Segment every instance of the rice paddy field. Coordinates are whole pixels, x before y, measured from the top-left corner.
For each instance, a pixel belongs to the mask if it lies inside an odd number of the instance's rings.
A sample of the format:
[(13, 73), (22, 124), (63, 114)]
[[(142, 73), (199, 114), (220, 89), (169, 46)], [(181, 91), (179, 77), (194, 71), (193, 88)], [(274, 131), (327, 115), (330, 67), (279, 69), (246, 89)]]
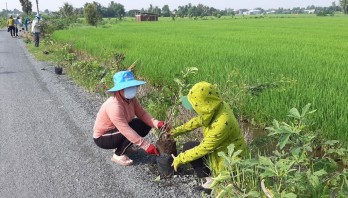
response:
[[(156, 22), (138, 22), (129, 19), (116, 24), (97, 27), (83, 26), (55, 32), (52, 37), (58, 41), (72, 43), (76, 48), (86, 51), (95, 56), (104, 56), (106, 51), (114, 51), (125, 54), (126, 58), (125, 62), (128, 66), (138, 59), (137, 74), (154, 84), (165, 83), (173, 83), (174, 76), (185, 68), (192, 67), (197, 67), (199, 72), (191, 79), (192, 83), (206, 81), (217, 84), (228, 99), (240, 97), (235, 108), (235, 112), (238, 116), (252, 120), (259, 124), (269, 124), (273, 119), (285, 120), (289, 110), (294, 107), (301, 109), (308, 103), (312, 103), (312, 107), (318, 111), (310, 118), (314, 123), (313, 127), (329, 138), (341, 140), (347, 145), (348, 141), (348, 54), (348, 17), (341, 16), (327, 17), (307, 16), (251, 18), (232, 18), (199, 20), (181, 19), (173, 20), (161, 18)], [(247, 94), (237, 95), (236, 87), (243, 87), (247, 90), (252, 88), (259, 89), (258, 94)]]

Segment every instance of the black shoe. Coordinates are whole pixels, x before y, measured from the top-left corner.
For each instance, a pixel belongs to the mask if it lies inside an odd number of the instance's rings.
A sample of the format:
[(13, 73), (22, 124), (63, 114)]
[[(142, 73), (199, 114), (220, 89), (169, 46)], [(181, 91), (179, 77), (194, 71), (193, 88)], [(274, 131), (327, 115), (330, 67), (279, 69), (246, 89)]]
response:
[(201, 192), (203, 192), (209, 195), (210, 194), (211, 194), (212, 189), (203, 188), (202, 186), (197, 186), (193, 188), (195, 189), (194, 190)]

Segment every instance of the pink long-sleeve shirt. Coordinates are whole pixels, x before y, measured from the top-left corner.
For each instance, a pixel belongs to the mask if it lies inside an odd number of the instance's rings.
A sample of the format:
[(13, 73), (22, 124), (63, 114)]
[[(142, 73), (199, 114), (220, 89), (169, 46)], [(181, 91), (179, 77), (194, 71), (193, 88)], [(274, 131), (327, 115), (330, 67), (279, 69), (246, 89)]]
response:
[(118, 92), (115, 95), (107, 99), (102, 105), (99, 111), (95, 122), (94, 129), (93, 138), (98, 138), (106, 133), (106, 132), (117, 128), (120, 133), (128, 139), (132, 143), (139, 146), (145, 150), (149, 147), (149, 143), (145, 140), (132, 129), (128, 124), (135, 116), (141, 120), (149, 126), (156, 129), (159, 121), (155, 119), (141, 106), (136, 98), (127, 101), (122, 98)]

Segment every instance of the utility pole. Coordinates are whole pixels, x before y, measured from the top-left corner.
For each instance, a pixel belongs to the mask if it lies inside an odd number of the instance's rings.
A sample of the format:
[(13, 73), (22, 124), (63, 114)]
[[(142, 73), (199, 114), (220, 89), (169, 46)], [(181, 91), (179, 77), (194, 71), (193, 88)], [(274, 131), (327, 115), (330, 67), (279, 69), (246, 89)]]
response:
[(38, 0), (36, 0), (37, 10), (37, 14), (39, 14), (39, 11)]
[(6, 18), (8, 18), (8, 12), (7, 1), (6, 4)]

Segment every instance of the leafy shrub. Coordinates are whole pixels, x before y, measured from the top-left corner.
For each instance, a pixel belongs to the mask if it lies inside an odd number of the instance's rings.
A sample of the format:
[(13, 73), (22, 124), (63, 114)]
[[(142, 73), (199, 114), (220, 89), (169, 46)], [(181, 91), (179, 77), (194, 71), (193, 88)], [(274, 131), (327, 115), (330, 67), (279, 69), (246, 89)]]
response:
[[(303, 108), (301, 113), (295, 108), (291, 109), (288, 116), (294, 119), (290, 124), (273, 120), (273, 126), (267, 128), (270, 132), (268, 137), (274, 137), (278, 140), (276, 147), (272, 155), (266, 156), (261, 155), (259, 151), (250, 150), (248, 156), (242, 159), (237, 157), (240, 151), (235, 151), (233, 144), (228, 147), (228, 153), (219, 153), (220, 156), (224, 158), (226, 169), (214, 178), (213, 186), (213, 193), (218, 197), (260, 197), (262, 193), (269, 197), (348, 197), (348, 172), (346, 168), (348, 164), (348, 156), (347, 149), (343, 148), (337, 140), (330, 140), (326, 141), (320, 138), (318, 133), (308, 129), (309, 121), (306, 117), (316, 111), (309, 111), (310, 103)], [(258, 156), (255, 160), (252, 156), (258, 152)]]
[(0, 17), (0, 28), (7, 26), (5, 25), (7, 20), (6, 18)]
[(318, 12), (317, 15), (318, 16), (334, 16), (334, 12), (330, 10), (322, 10)]
[(81, 20), (78, 20), (77, 17), (63, 18), (62, 18), (58, 16), (53, 16), (51, 17), (47, 16), (43, 21), (42, 19), (41, 25), (42, 29), (42, 33), (47, 34), (51, 34), (55, 31), (69, 28), (70, 25), (76, 23), (81, 23)]
[(90, 3), (88, 3), (87, 5), (86, 3), (84, 10), (84, 14), (86, 21), (89, 25), (95, 26), (100, 22), (102, 21), (102, 17), (98, 11), (98, 10), (94, 4)]
[[(68, 70), (70, 76), (80, 85), (84, 87), (88, 90), (91, 91), (95, 91), (101, 80), (105, 74), (105, 68), (100, 66), (100, 64), (96, 61), (76, 61), (71, 64), (71, 65), (67, 66), (67, 70)], [(88, 76), (88, 78), (84, 77)]]

